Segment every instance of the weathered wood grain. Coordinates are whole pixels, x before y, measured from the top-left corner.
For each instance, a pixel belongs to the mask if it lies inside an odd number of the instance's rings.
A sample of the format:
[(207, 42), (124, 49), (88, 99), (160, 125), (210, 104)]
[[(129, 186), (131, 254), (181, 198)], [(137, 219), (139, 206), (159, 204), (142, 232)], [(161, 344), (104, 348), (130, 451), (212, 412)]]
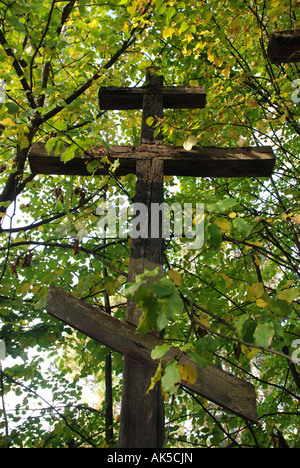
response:
[[(158, 364), (151, 357), (151, 351), (158, 345), (164, 344), (163, 340), (152, 334), (143, 335), (136, 332), (136, 327), (107, 314), (102, 310), (94, 307), (53, 286), (49, 287), (48, 296), (46, 308), (49, 314), (117, 352), (129, 356), (138, 363), (153, 369), (153, 376)], [(180, 365), (191, 364), (197, 372), (197, 380), (195, 384), (182, 381), (180, 385), (223, 407), (236, 414), (253, 422), (257, 422), (256, 398), (254, 385), (210, 364), (205, 368), (201, 367), (187, 355), (183, 355), (178, 348), (172, 347), (162, 359), (162, 365), (164, 366), (174, 359), (179, 360)]]
[(288, 31), (281, 31), (275, 32), (271, 34), (268, 46), (268, 56), (271, 62), (275, 64), (286, 63), (294, 63), (300, 61), (300, 30), (292, 31), (286, 30)]
[[(146, 391), (153, 375), (152, 369), (148, 366), (138, 362), (129, 354), (125, 353), (123, 361), (123, 381), (119, 443), (119, 448), (135, 447), (155, 447), (159, 448), (163, 447), (165, 436), (165, 421), (164, 400), (158, 384), (149, 395)], [(136, 161), (136, 170), (137, 180), (135, 189), (134, 202), (142, 203), (150, 210), (152, 203), (162, 204), (164, 200), (163, 182), (164, 168), (163, 161), (157, 158), (151, 159), (143, 158)], [(162, 235), (154, 239), (149, 235), (145, 238), (136, 238), (131, 240), (131, 247), (128, 280), (134, 282), (137, 274), (143, 273), (145, 269), (153, 270), (158, 266), (162, 273), (163, 259), (163, 242)], [(147, 124), (148, 116), (154, 119), (163, 117), (163, 96), (157, 93), (143, 95), (143, 110), (140, 143), (153, 146), (164, 143), (162, 133), (155, 135), (153, 126)], [(141, 312), (133, 300), (127, 301), (126, 321), (136, 326), (140, 323)], [(163, 77), (149, 71), (148, 70), (146, 79), (153, 87), (162, 85)]]
[(138, 88), (124, 87), (123, 88), (115, 87), (111, 87), (101, 88), (99, 91), (99, 102), (100, 110), (127, 110), (142, 109), (143, 105), (143, 97), (146, 95), (152, 95), (154, 94), (161, 95), (163, 104), (163, 108), (179, 108), (183, 109), (194, 108), (204, 108), (206, 101), (206, 91), (204, 87), (188, 87), (148, 86)]
[[(114, 146), (107, 150), (102, 147), (91, 148), (88, 157), (76, 157), (65, 164), (58, 156), (54, 156), (52, 151), (49, 156), (43, 143), (35, 143), (30, 150), (29, 160), (32, 173), (40, 174), (76, 175), (87, 176), (91, 175), (87, 170), (87, 163), (94, 158), (99, 159), (106, 155), (112, 163), (117, 159), (120, 164), (114, 175), (119, 176), (136, 172), (136, 164), (137, 160), (162, 159), (164, 167), (164, 175), (169, 175), (203, 177), (269, 177), (273, 172), (275, 161), (275, 156), (271, 147), (245, 147), (241, 148), (195, 147), (190, 151), (186, 151), (183, 147), (176, 147), (160, 145)], [(108, 174), (110, 165), (100, 164), (94, 175), (103, 175)]]

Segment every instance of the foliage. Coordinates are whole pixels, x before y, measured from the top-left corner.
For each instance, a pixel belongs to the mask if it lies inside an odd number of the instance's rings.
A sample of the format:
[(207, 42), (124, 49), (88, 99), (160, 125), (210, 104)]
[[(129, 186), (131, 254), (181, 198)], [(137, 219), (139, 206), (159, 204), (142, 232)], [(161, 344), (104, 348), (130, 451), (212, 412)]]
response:
[[(54, 284), (96, 306), (105, 306), (104, 298), (109, 298), (112, 314), (124, 319), (126, 298), (124, 294), (130, 251), (129, 240), (99, 239), (97, 206), (106, 198), (132, 199), (134, 192), (134, 177), (96, 177), (91, 177), (39, 176), (30, 173), (28, 154), (32, 143), (40, 141), (66, 162), (94, 145), (137, 144), (141, 119), (139, 111), (107, 112), (99, 109), (97, 94), (100, 87), (141, 85), (148, 65), (160, 67), (167, 85), (206, 86), (208, 98), (205, 110), (166, 110), (162, 127), (166, 144), (216, 146), (271, 145), (276, 155), (275, 173), (270, 179), (165, 178), (166, 202), (205, 204), (205, 244), (200, 251), (187, 250), (178, 239), (166, 239), (165, 251), (167, 275), (149, 289), (141, 282), (132, 286), (144, 313), (139, 331), (166, 328), (166, 338), (186, 352), (193, 353), (203, 365), (210, 362), (254, 383), (257, 391), (259, 424), (250, 424), (195, 395), (174, 387), (177, 380), (194, 378), (192, 369), (183, 369), (174, 363), (156, 373), (170, 397), (167, 406), (167, 446), (236, 447), (299, 447), (298, 429), (300, 390), (299, 366), (291, 360), (299, 334), (299, 175), (300, 111), (295, 86), (300, 71), (296, 64), (271, 65), (266, 53), (269, 36), (274, 30), (299, 29), (299, 2), (295, 0), (156, 0), (122, 0), (91, 2), (84, 0), (5, 0), (0, 5), (0, 77), (5, 83), (5, 100), (0, 106), (1, 143), (0, 164), (1, 243), (0, 338), (5, 341), (9, 358), (1, 364), (1, 447), (99, 447), (116, 445), (117, 429), (111, 442), (105, 439), (105, 401), (92, 408), (82, 398), (83, 380), (90, 376), (100, 383), (104, 378), (107, 350), (47, 315), (45, 309), (48, 285)], [(113, 354), (114, 398), (116, 410), (120, 400), (121, 357)], [(15, 395), (12, 406), (8, 403), (12, 391)], [(156, 360), (165, 350), (156, 350)], [(50, 392), (51, 398), (44, 398), (44, 391)]]

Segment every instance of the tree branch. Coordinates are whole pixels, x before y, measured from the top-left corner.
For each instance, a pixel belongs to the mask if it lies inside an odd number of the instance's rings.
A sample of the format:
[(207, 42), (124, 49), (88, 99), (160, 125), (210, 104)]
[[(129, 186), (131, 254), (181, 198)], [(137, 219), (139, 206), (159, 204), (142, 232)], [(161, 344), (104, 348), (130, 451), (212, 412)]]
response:
[[(57, 106), (43, 116), (38, 116), (31, 122), (37, 127), (46, 122), (62, 111), (65, 107), (65, 103), (68, 105), (72, 103), (88, 89), (92, 86), (95, 81), (100, 78), (100, 71), (98, 71), (88, 80), (68, 97), (64, 101), (64, 105)], [(129, 39), (125, 41), (121, 47), (102, 68), (106, 70), (110, 69), (118, 59), (136, 40), (135, 35), (138, 28), (139, 27), (135, 27), (132, 31)]]
[(287, 360), (291, 362), (293, 362), (293, 358), (281, 352), (271, 348), (267, 348), (263, 346), (247, 342), (244, 341), (235, 337), (223, 334), (219, 332), (218, 332), (210, 327), (205, 326), (203, 323), (196, 319), (194, 319), (195, 324), (197, 324), (208, 332), (225, 339), (228, 340), (236, 342), (249, 348), (254, 348), (270, 353), (275, 354), (286, 359)]
[(36, 104), (33, 97), (31, 89), (24, 75), (24, 74), (23, 70), (12, 49), (10, 48), (2, 31), (0, 29), (0, 42), (8, 57), (12, 57), (13, 61), (12, 65), (15, 70), (15, 71), (20, 79), (24, 91), (25, 91), (27, 99), (31, 108), (36, 110)]
[(51, 19), (55, 4), (55, 0), (52, 0), (52, 3), (48, 17), (47, 23), (44, 31), (38, 45), (35, 49), (35, 51), (33, 55), (32, 56), (30, 64), (30, 88), (32, 91), (33, 87), (33, 68), (35, 59), (38, 54), (41, 47), (48, 31), (50, 26)]

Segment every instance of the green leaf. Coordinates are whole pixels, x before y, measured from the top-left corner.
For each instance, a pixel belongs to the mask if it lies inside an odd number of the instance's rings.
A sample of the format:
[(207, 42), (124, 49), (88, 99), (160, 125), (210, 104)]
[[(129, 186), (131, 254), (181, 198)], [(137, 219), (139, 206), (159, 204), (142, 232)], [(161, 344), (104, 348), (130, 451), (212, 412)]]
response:
[(283, 328), (281, 324), (278, 320), (274, 319), (272, 321), (274, 327), (275, 335), (276, 338), (279, 339), (283, 336)]
[(5, 103), (8, 113), (13, 115), (18, 113), (19, 109), (19, 107), (16, 103), (12, 102), (8, 102), (6, 103)]
[(259, 323), (256, 328), (254, 332), (253, 336), (255, 340), (255, 344), (267, 348), (271, 346), (271, 343), (275, 333), (274, 326), (275, 325), (271, 322), (268, 322), (264, 323)]
[(155, 359), (159, 359), (162, 358), (171, 348), (173, 346), (166, 343), (165, 344), (156, 346), (151, 352), (151, 358), (155, 360)]
[(160, 268), (158, 267), (153, 270), (146, 270), (141, 274), (136, 276), (136, 282), (140, 282), (147, 281), (147, 278), (150, 277), (154, 277), (158, 275), (159, 273)]
[(174, 288), (173, 294), (169, 296), (168, 296), (162, 301), (161, 301), (163, 309), (166, 315), (169, 319), (170, 320), (175, 320), (176, 316), (182, 314), (184, 308), (183, 306), (183, 302), (177, 290), (175, 289)]
[(107, 277), (104, 282), (104, 288), (106, 291), (108, 295), (115, 295), (120, 287), (121, 286), (119, 281), (117, 279), (113, 278)]
[(299, 296), (299, 290), (300, 288), (296, 287), (293, 288), (285, 289), (279, 292), (277, 298), (282, 301), (286, 301), (289, 305), (290, 304)]
[(163, 376), (161, 380), (161, 383), (165, 392), (171, 395), (175, 394), (177, 392), (180, 382), (180, 375), (177, 361), (174, 361), (167, 365), (165, 369)]
[(251, 232), (251, 229), (247, 222), (243, 219), (239, 217), (236, 218), (232, 221), (234, 228), (238, 230), (240, 234), (244, 237), (248, 237)]
[(141, 286), (140, 283), (129, 283), (129, 282), (125, 284), (124, 290), (124, 294), (127, 299), (133, 299), (133, 297), (135, 293), (139, 288)]
[(138, 333), (146, 334), (152, 330), (157, 328), (157, 320), (159, 311), (158, 302), (153, 292), (148, 288), (143, 286), (135, 293), (134, 299), (137, 305), (143, 312), (141, 319), (136, 331)]
[(213, 223), (208, 226), (208, 232), (209, 236), (208, 240), (210, 245), (214, 247), (219, 247), (222, 241), (222, 236), (220, 227)]
[(256, 324), (251, 318), (248, 314), (244, 314), (239, 317), (239, 319), (235, 322), (235, 326), (238, 333), (238, 336), (244, 341), (249, 343), (253, 342), (253, 334), (256, 328)]
[(57, 139), (55, 138), (51, 138), (49, 139), (48, 139), (45, 145), (45, 149), (47, 150), (48, 154), (50, 154), (55, 146), (57, 142)]
[(207, 211), (215, 213), (219, 213), (222, 214), (234, 207), (237, 207), (239, 204), (237, 200), (229, 198), (230, 199), (226, 198), (222, 199), (217, 201), (218, 202), (208, 204), (206, 207)]
[(207, 367), (208, 363), (207, 359), (206, 359), (202, 356), (200, 354), (193, 352), (195, 353), (189, 353), (189, 355), (193, 361), (195, 361), (200, 367), (205, 368)]
[(173, 285), (172, 281), (167, 278), (162, 278), (162, 279), (156, 282), (151, 284), (151, 288), (155, 293), (157, 298), (162, 298), (170, 296), (174, 294), (175, 288), (174, 283)]
[(61, 154), (61, 160), (65, 163), (71, 160), (75, 157), (77, 146), (72, 144)]

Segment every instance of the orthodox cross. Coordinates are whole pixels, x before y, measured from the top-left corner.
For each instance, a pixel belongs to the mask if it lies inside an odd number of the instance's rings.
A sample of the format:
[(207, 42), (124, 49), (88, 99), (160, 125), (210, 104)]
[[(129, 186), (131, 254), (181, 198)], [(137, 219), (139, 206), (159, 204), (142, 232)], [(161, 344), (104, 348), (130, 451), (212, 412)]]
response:
[[(138, 146), (115, 146), (104, 152), (111, 162), (118, 160), (119, 165), (115, 173), (116, 176), (135, 172), (137, 179), (134, 201), (145, 205), (149, 208), (152, 203), (163, 204), (163, 175), (169, 175), (203, 177), (267, 177), (271, 175), (274, 165), (275, 158), (271, 147), (239, 148), (227, 148), (195, 147), (190, 151), (186, 151), (183, 147), (164, 146), (162, 132), (156, 135), (153, 123), (159, 123), (163, 117), (163, 108), (204, 108), (206, 96), (204, 88), (163, 86), (163, 78), (149, 69), (146, 86), (139, 88), (101, 88), (99, 94), (100, 106), (102, 110), (110, 110), (143, 109), (140, 143)], [(141, 314), (133, 300), (127, 302), (126, 323), (118, 321), (51, 286), (48, 296), (47, 311), (82, 332), (124, 355), (122, 404), (120, 423), (119, 446), (123, 448), (158, 448), (164, 445), (164, 404), (159, 385), (155, 386), (151, 392), (147, 393), (155, 364), (150, 357), (151, 350), (158, 344), (162, 344), (163, 340), (155, 334), (140, 335), (133, 333), (139, 322)], [(257, 421), (255, 393), (252, 385), (212, 366), (202, 370), (194, 361), (193, 365), (197, 372), (197, 380), (192, 389), (208, 399), (252, 421)], [(43, 174), (91, 175), (87, 169), (88, 158), (77, 157), (66, 163), (52, 153), (48, 154), (43, 143), (37, 143), (32, 146), (29, 159), (32, 172)], [(161, 231), (159, 238), (139, 238), (131, 240), (131, 253), (128, 277), (129, 282), (134, 281), (136, 275), (159, 267), (162, 272), (163, 258), (163, 239)], [(95, 158), (103, 158), (103, 148), (95, 148), (88, 152)], [(104, 163), (98, 166), (95, 174), (108, 174), (108, 166)], [(171, 349), (171, 355), (177, 357), (176, 349)], [(185, 355), (182, 359), (188, 359)]]

